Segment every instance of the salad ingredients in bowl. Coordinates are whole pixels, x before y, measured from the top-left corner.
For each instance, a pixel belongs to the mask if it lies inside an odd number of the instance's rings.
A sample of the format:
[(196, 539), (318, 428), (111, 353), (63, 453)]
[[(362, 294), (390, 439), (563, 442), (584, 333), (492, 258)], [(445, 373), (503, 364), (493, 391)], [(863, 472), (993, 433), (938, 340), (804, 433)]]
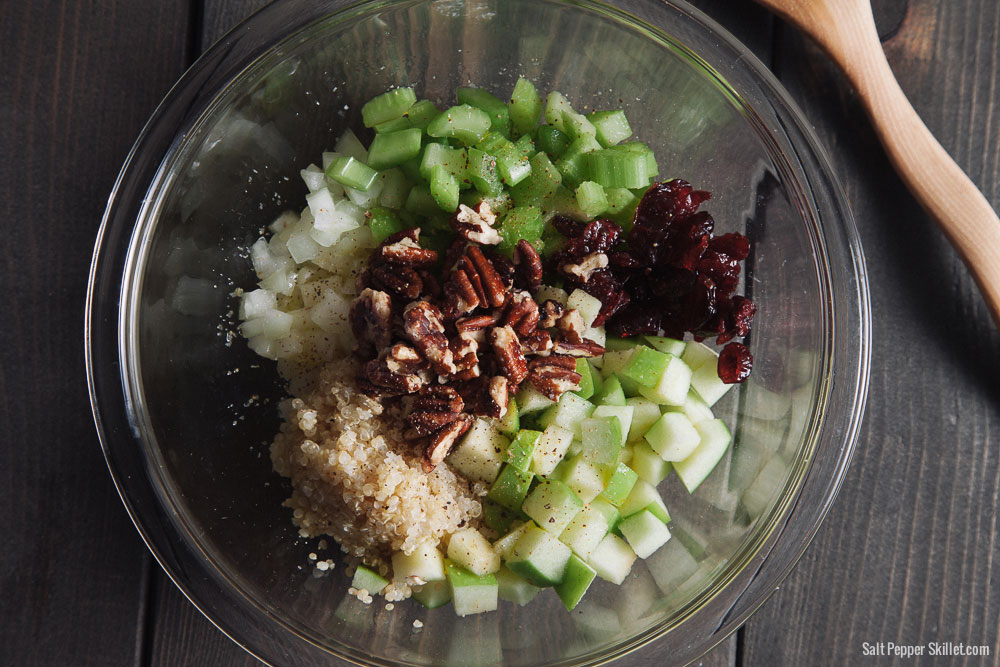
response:
[[(622, 110), (577, 113), (563, 94), (551, 91), (544, 102), (531, 81), (521, 77), (506, 103), (481, 88), (459, 88), (456, 105), (441, 111), (408, 88), (395, 88), (365, 103), (361, 116), (374, 137), (367, 146), (348, 130), (321, 162), (300, 171), (309, 192), (302, 213), (282, 213), (248, 251), (260, 283), (241, 297), (241, 332), (259, 355), (277, 360), (295, 396), (282, 403), (283, 424), (269, 451), (275, 470), (292, 481), (293, 494), (285, 503), (302, 538), (331, 537), (355, 560), (351, 593), (366, 603), (379, 593), (391, 602), (411, 597), (431, 609), (451, 600), (459, 616), (495, 610), (499, 599), (524, 604), (550, 586), (569, 610), (575, 608), (596, 577), (621, 585), (637, 558), (648, 558), (671, 539), (668, 509), (656, 486), (673, 471), (692, 493), (722, 459), (733, 438), (710, 407), (751, 372), (752, 356), (734, 337), (747, 335), (756, 309), (752, 301), (735, 293), (750, 243), (738, 232), (715, 237), (713, 218), (698, 207), (710, 197), (681, 180), (654, 182), (659, 170), (652, 149), (635, 140)], [(707, 335), (726, 345), (721, 356), (701, 342)]]

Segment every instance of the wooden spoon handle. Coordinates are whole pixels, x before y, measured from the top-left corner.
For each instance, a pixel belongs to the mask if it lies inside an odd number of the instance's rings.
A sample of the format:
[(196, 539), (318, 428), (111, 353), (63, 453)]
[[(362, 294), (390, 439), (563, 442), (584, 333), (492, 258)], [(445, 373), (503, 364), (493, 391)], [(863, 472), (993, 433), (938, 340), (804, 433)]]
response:
[(893, 164), (917, 200), (938, 223), (961, 256), (980, 289), (996, 325), (1000, 328), (1000, 221), (987, 199), (941, 146), (921, 120), (897, 82), (883, 52), (869, 2), (864, 0), (760, 0), (808, 33), (832, 56), (855, 86), (869, 113), (874, 126)]

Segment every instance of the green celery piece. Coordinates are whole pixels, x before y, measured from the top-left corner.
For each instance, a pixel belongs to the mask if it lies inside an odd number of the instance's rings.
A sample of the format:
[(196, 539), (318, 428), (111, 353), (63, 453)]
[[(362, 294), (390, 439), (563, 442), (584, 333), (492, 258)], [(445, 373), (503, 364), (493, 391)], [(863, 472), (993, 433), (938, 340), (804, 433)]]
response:
[(526, 158), (530, 160), (532, 156), (537, 153), (532, 135), (526, 134), (519, 138), (514, 143), (515, 148)]
[(397, 131), (376, 134), (369, 149), (368, 163), (371, 168), (378, 170), (383, 170), (400, 165), (407, 161), (420, 155), (422, 146), (422, 131), (416, 128), (410, 128)]
[(376, 171), (362, 162), (352, 157), (341, 156), (332, 161), (324, 175), (343, 185), (358, 190), (367, 191), (374, 182), (377, 175)]
[(584, 168), (589, 178), (607, 188), (636, 188), (648, 186), (655, 174), (649, 171), (647, 158), (645, 154), (635, 151), (626, 150), (619, 147), (591, 151), (583, 160)]
[(504, 190), (497, 168), (497, 162), (495, 157), (476, 148), (469, 148), (468, 153), (468, 165), (467, 174), (476, 190), (487, 197), (497, 197)]
[(436, 201), (433, 197), (428, 186), (422, 185), (417, 185), (412, 187), (409, 193), (404, 207), (406, 211), (420, 217), (429, 217), (441, 211)]
[(395, 212), (387, 208), (381, 207), (376, 207), (367, 212), (368, 221), (375, 243), (380, 244), (388, 237), (406, 228)]
[(449, 147), (443, 144), (431, 142), (424, 146), (420, 166), (420, 174), (425, 179), (430, 180), (432, 168), (437, 165), (444, 166), (449, 173), (457, 178), (464, 178), (468, 170), (468, 154), (465, 149)]
[(508, 447), (506, 455), (506, 460), (507, 464), (523, 472), (528, 470), (531, 464), (535, 447), (541, 435), (540, 431), (525, 429), (521, 429), (513, 439)]
[(490, 131), (499, 133), (505, 136), (510, 136), (511, 122), (508, 106), (502, 101), (484, 89), (471, 87), (462, 87), (457, 90), (457, 99), (462, 104), (466, 104), (484, 111), (489, 115), (491, 122)]
[(394, 209), (402, 209), (405, 204), (407, 196), (411, 187), (411, 183), (401, 168), (393, 168), (383, 172), (384, 181), (382, 190), (379, 196), (379, 202), (381, 206)]
[[(536, 248), (539, 252), (543, 259), (547, 259), (567, 245), (567, 239), (556, 229), (554, 225), (546, 225), (541, 238), (542, 248)], [(555, 195), (546, 200), (545, 205), (546, 209), (556, 212), (561, 212), (565, 210), (565, 207), (553, 206), (550, 210), (548, 207), (555, 197)], [(560, 189), (567, 190), (564, 188), (557, 188), (557, 194)], [(575, 203), (575, 197), (569, 196)]]
[(440, 208), (445, 211), (452, 212), (458, 208), (459, 200), (459, 181), (444, 165), (436, 165), (431, 168), (429, 183), (430, 193)]
[(517, 146), (511, 142), (507, 142), (493, 153), (497, 160), (497, 167), (504, 184), (510, 187), (517, 185), (531, 174), (531, 164), (529, 160)]
[(374, 129), (376, 133), (389, 133), (409, 129), (412, 127), (408, 119), (404, 116), (376, 125)]
[(621, 226), (626, 233), (632, 228), (635, 211), (639, 202), (639, 198), (629, 190), (625, 188), (606, 188), (604, 189), (608, 204), (607, 214), (616, 222)]
[(577, 202), (587, 218), (595, 218), (605, 212), (608, 207), (608, 201), (603, 187), (592, 181), (583, 181), (576, 190), (576, 194)]
[(562, 176), (544, 152), (539, 152), (530, 159), (531, 172), (529, 176), (519, 183), (510, 188), (510, 194), (516, 206), (526, 206), (530, 205), (541, 206), (543, 200), (553, 194), (562, 181)]
[(526, 206), (512, 208), (504, 217), (499, 226), (498, 231), (502, 239), (497, 249), (509, 257), (513, 255), (513, 250), (519, 240), (525, 239), (534, 245), (540, 238), (543, 229), (545, 225), (539, 208), (535, 206)]
[(563, 177), (563, 183), (570, 187), (575, 187), (585, 180), (596, 180), (588, 177), (587, 155), (602, 148), (595, 138), (585, 136), (573, 141), (562, 156), (556, 163), (556, 165)]
[(557, 159), (564, 153), (571, 143), (571, 140), (568, 135), (554, 127), (546, 124), (539, 127), (537, 131), (537, 142), (538, 147), (552, 158)]
[(429, 123), (426, 129), (428, 136), (442, 138), (454, 138), (467, 145), (474, 145), (485, 137), (491, 126), (490, 116), (484, 111), (466, 104), (462, 104), (447, 109)]
[(567, 127), (565, 122), (567, 113), (575, 113), (570, 103), (562, 94), (557, 91), (551, 91), (547, 97), (545, 109), (545, 119), (546, 123), (555, 127), (561, 131), (568, 134)]
[(362, 117), (365, 127), (373, 127), (400, 117), (404, 115), (416, 101), (416, 97), (412, 88), (398, 88), (386, 92), (372, 99), (362, 107)]
[(597, 131), (594, 125), (589, 121), (587, 117), (574, 111), (564, 112), (564, 125), (566, 134), (573, 140), (586, 136), (596, 138)]
[(610, 111), (599, 111), (591, 113), (587, 117), (596, 129), (596, 137), (600, 144), (606, 148), (619, 143), (631, 136), (632, 131), (624, 112), (620, 109)]
[(508, 106), (510, 118), (514, 129), (518, 134), (529, 134), (536, 128), (542, 109), (541, 99), (534, 85), (528, 80), (520, 76), (514, 87)]
[(440, 110), (429, 100), (424, 99), (417, 102), (408, 110), (406, 114), (411, 126), (423, 130), (425, 130), (432, 120), (440, 114)]
[(487, 497), (502, 506), (515, 511), (520, 509), (534, 478), (534, 474), (529, 471), (523, 471), (509, 464), (505, 464), (491, 486)]
[(483, 201), (487, 202), (495, 215), (499, 218), (506, 214), (506, 213), (515, 206), (508, 192), (503, 190), (496, 197), (486, 196), (474, 189), (470, 189), (462, 192), (460, 196), (460, 202), (472, 208), (476, 208)]
[(489, 132), (483, 139), (473, 147), (477, 149), (489, 154), (496, 156), (500, 150), (507, 146), (512, 145), (512, 143), (509, 139), (498, 133), (493, 132)]
[[(646, 168), (651, 177), (655, 177), (658, 173), (658, 168), (653, 151), (644, 143), (637, 141), (622, 143), (614, 149), (643, 155), (646, 159)], [(637, 186), (645, 188), (646, 186)]]

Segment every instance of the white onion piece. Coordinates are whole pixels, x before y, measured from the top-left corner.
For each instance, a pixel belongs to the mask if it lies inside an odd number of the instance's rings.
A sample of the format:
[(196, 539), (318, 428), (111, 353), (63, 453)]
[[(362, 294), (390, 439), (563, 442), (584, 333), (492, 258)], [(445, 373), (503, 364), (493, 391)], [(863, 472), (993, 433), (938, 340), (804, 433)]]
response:
[(276, 309), (272, 309), (244, 322), (240, 326), (241, 334), (248, 338), (259, 336), (265, 336), (273, 340), (277, 340), (286, 336), (290, 333), (294, 317), (289, 314)]
[(368, 209), (377, 201), (385, 185), (385, 178), (384, 174), (379, 174), (374, 181), (368, 190), (364, 191), (351, 188), (345, 188), (346, 194), (350, 201), (361, 208)]
[(240, 319), (246, 320), (258, 317), (269, 311), (277, 308), (277, 303), (275, 293), (262, 288), (243, 294), (239, 315)]
[(297, 222), (300, 217), (293, 211), (284, 211), (273, 221), (268, 226), (268, 228), (273, 234), (277, 234), (284, 230), (286, 226), (291, 225)]
[(291, 258), (286, 258), (287, 266), (282, 267), (260, 281), (260, 286), (265, 289), (270, 290), (278, 294), (289, 296), (293, 293), (296, 282), (296, 275)]
[(340, 153), (333, 151), (322, 152), (322, 161), (323, 171), (325, 172), (337, 157), (341, 157)]
[(348, 328), (348, 322), (350, 303), (344, 298), (331, 290), (326, 290), (321, 300), (310, 309), (310, 317), (313, 322), (322, 329), (330, 333), (339, 333)]
[(324, 171), (314, 164), (310, 164), (307, 168), (300, 170), (300, 176), (311, 193), (325, 187), (326, 180)]
[(276, 358), (274, 351), (275, 341), (264, 336), (257, 336), (248, 338), (248, 347), (258, 355), (272, 360)]
[(367, 164), (368, 152), (362, 143), (357, 137), (352, 130), (348, 129), (344, 133), (340, 138), (335, 146), (335, 151), (340, 154), (353, 157), (358, 160)]

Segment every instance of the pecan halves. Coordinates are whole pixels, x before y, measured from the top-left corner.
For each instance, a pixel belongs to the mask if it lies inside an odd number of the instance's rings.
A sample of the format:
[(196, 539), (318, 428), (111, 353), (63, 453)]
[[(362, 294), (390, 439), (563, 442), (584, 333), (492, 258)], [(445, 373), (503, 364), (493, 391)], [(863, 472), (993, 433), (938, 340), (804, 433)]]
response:
[(500, 317), (494, 313), (489, 313), (461, 318), (455, 321), (455, 326), (457, 331), (461, 333), (479, 331), (495, 326)]
[(582, 283), (586, 283), (594, 272), (603, 269), (607, 268), (609, 262), (608, 257), (604, 252), (592, 252), (575, 262), (565, 262), (559, 269), (569, 277)]
[(580, 343), (583, 339), (583, 335), (586, 330), (586, 324), (581, 313), (575, 309), (564, 310), (562, 315), (557, 319), (555, 325), (561, 334), (564, 340), (574, 343)]
[(529, 241), (521, 238), (516, 245), (514, 251), (515, 283), (519, 288), (534, 291), (540, 286), (543, 275), (543, 267), (541, 259), (537, 251)]
[(352, 331), (357, 341), (360, 350), (365, 356), (369, 356), (388, 346), (391, 341), (391, 328), (392, 308), (391, 297), (386, 292), (365, 288), (355, 300), (350, 309), (349, 318)]
[(428, 379), (425, 374), (426, 363), (416, 350), (406, 345), (399, 343), (386, 351), (377, 359), (372, 360), (365, 364), (362, 370), (363, 378), (367, 383), (368, 387), (374, 389), (376, 393), (415, 393), (427, 383)]
[(454, 356), (449, 346), (449, 342), (444, 333), (445, 329), (443, 324), (441, 311), (437, 307), (426, 301), (415, 301), (406, 306), (403, 315), (404, 331), (407, 336), (430, 363), (438, 375), (449, 375), (455, 372)]
[(545, 300), (539, 308), (540, 316), (538, 326), (542, 328), (548, 328), (555, 327), (558, 320), (563, 315), (564, 309), (563, 305), (557, 301), (551, 300)]
[(421, 389), (414, 399), (411, 412), (406, 418), (407, 424), (412, 427), (416, 435), (428, 435), (437, 431), (456, 420), (465, 407), (463, 399), (454, 388), (440, 385), (430, 385)]
[(486, 332), (460, 332), (458, 336), (451, 339), (450, 344), (456, 369), (453, 380), (466, 380), (480, 376), (480, 372), (478, 356), (479, 337)]
[(368, 281), (371, 286), (402, 297), (408, 301), (419, 297), (424, 288), (423, 281), (416, 269), (406, 266), (377, 265), (372, 267), (368, 272), (369, 276)]
[(462, 436), (469, 428), (474, 420), (469, 414), (460, 414), (456, 419), (433, 435), (425, 450), (422, 464), (424, 472), (429, 473), (447, 457), (458, 438)]
[(539, 319), (538, 305), (527, 291), (520, 291), (512, 295), (504, 312), (499, 321), (502, 326), (511, 326), (519, 336), (524, 337), (536, 329)]
[(415, 267), (425, 267), (435, 263), (438, 258), (438, 252), (420, 247), (419, 242), (420, 229), (415, 227), (394, 234), (387, 238), (379, 247), (377, 257), (388, 263), (404, 266)]
[(528, 381), (547, 397), (554, 401), (558, 401), (560, 396), (565, 392), (580, 389), (581, 375), (575, 372), (576, 359), (568, 356), (551, 355), (546, 357), (537, 357), (531, 360), (529, 366)]
[(533, 331), (526, 336), (520, 337), (520, 341), (522, 349), (526, 356), (531, 355), (545, 356), (551, 353), (553, 346), (553, 342), (551, 336), (547, 330), (540, 328)]
[(589, 339), (583, 339), (578, 342), (573, 342), (566, 340), (557, 340), (554, 344), (552, 351), (558, 355), (565, 355), (575, 357), (596, 357), (605, 354), (605, 348), (597, 343)]
[(486, 245), (497, 245), (503, 240), (493, 226), (496, 221), (496, 217), (490, 206), (486, 201), (481, 201), (475, 209), (461, 203), (458, 209), (450, 220), (451, 227), (457, 234), (468, 241)]
[(459, 259), (451, 273), (445, 288), (448, 309), (460, 315), (472, 312), (477, 307), (489, 308), (502, 306), (506, 299), (507, 285), (492, 263), (477, 246), (468, 246), (465, 254)]
[(493, 328), (490, 333), (490, 341), (493, 347), (495, 355), (503, 373), (511, 384), (516, 386), (524, 380), (528, 372), (528, 366), (521, 348), (520, 342), (513, 328), (509, 326)]

